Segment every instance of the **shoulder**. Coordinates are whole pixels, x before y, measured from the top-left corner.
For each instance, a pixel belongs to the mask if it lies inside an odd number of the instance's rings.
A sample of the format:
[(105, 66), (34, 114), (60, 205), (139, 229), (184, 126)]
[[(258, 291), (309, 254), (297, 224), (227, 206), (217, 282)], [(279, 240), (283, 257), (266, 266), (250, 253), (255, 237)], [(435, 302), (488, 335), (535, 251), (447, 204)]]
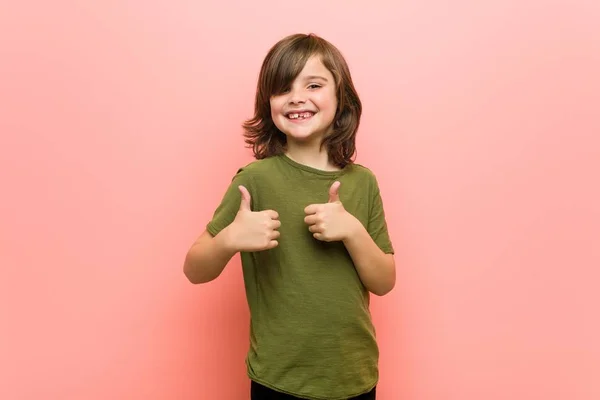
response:
[(351, 163), (348, 167), (352, 172), (363, 175), (370, 178), (375, 178), (375, 175), (373, 171), (363, 164), (355, 163)]
[(277, 162), (277, 157), (269, 157), (262, 159), (258, 160), (254, 160), (251, 162), (239, 168), (238, 173), (244, 173), (250, 175), (258, 175), (269, 171)]
[(239, 167), (232, 180), (234, 184), (247, 186), (248, 189), (253, 188), (256, 190), (258, 186), (261, 186), (261, 183), (267, 182), (271, 180), (273, 173), (277, 169), (275, 164), (279, 161), (274, 157), (264, 158), (266, 159), (254, 160), (240, 167)]
[(375, 172), (363, 164), (353, 163), (347, 166), (348, 170), (347, 175), (354, 186), (359, 188), (371, 199), (376, 199), (381, 193), (379, 182)]
[(262, 175), (270, 170), (275, 162), (274, 157), (270, 157), (264, 159), (254, 160), (238, 168), (236, 173), (236, 177), (240, 177), (251, 178)]
[(368, 184), (370, 188), (374, 189), (378, 189), (378, 183), (377, 178), (374, 172), (363, 164), (353, 163), (345, 167), (348, 169), (347, 174), (357, 180), (364, 184)]

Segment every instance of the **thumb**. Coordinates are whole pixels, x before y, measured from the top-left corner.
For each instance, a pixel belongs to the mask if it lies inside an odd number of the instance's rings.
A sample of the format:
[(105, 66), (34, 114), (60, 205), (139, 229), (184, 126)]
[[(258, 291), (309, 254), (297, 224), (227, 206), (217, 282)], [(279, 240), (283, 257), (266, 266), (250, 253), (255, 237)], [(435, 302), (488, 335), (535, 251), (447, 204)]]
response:
[(332, 184), (332, 185), (329, 190), (329, 201), (330, 203), (340, 201), (339, 194), (339, 188), (341, 184), (338, 180)]
[(241, 197), (240, 210), (244, 210), (251, 211), (251, 196), (247, 189), (243, 186), (241, 185), (238, 187), (241, 193)]

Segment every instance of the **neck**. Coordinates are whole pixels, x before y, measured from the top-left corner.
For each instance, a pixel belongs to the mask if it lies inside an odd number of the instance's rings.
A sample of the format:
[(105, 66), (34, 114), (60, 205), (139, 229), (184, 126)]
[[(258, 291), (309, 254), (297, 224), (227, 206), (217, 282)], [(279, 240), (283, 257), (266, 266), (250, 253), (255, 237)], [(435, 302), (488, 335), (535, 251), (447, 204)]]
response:
[(318, 145), (308, 145), (304, 146), (288, 142), (287, 148), (285, 154), (291, 159), (301, 164), (317, 169), (328, 171), (333, 171), (341, 169), (329, 160), (328, 152), (324, 149), (320, 149)]

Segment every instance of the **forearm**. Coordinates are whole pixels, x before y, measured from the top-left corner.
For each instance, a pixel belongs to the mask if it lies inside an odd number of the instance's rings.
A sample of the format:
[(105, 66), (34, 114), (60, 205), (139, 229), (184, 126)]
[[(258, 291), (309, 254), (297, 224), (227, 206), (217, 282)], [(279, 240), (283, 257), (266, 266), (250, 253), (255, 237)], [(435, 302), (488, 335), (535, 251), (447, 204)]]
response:
[(356, 223), (351, 233), (343, 242), (351, 257), (361, 280), (367, 289), (371, 292), (377, 295), (382, 296), (391, 291), (395, 285), (396, 276), (394, 259), (392, 254), (385, 254), (373, 240), (362, 224), (356, 219)]
[(211, 281), (217, 278), (231, 259), (238, 251), (231, 247), (228, 235), (228, 228), (224, 228), (220, 233), (213, 237), (206, 231), (196, 240), (187, 253), (184, 264), (184, 273), (190, 282), (197, 284)]

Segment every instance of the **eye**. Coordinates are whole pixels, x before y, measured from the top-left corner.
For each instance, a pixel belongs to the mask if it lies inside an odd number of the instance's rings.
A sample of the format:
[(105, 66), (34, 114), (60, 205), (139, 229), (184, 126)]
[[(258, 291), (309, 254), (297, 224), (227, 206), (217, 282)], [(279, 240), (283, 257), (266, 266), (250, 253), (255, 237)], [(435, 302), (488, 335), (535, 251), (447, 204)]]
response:
[(317, 89), (321, 87), (321, 85), (316, 84), (312, 84), (307, 87), (310, 89)]

